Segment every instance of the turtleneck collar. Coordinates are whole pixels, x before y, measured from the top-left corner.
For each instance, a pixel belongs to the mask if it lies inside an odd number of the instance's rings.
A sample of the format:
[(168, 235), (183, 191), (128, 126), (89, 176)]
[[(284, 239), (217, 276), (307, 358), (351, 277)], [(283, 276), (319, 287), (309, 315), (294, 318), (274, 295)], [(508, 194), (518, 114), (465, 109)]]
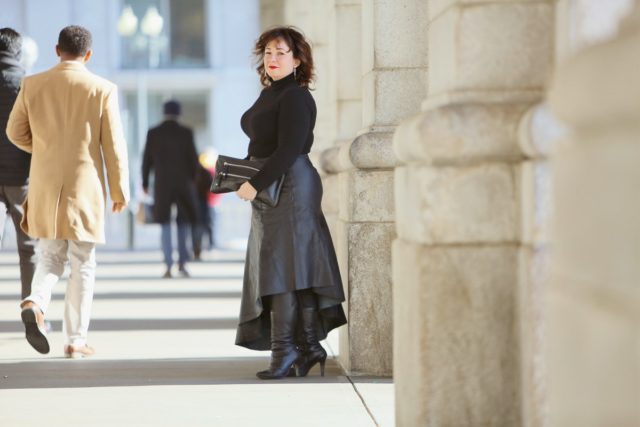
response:
[(271, 87), (275, 90), (280, 90), (284, 88), (293, 84), (297, 85), (297, 81), (295, 80), (293, 72), (279, 80), (271, 82)]

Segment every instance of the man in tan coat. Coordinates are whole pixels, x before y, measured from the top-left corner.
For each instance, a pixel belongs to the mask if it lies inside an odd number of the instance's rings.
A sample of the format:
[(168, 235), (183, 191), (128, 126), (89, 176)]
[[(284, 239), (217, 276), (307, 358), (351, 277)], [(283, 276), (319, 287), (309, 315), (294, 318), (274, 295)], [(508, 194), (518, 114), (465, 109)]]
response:
[(113, 212), (121, 212), (129, 201), (129, 186), (126, 144), (120, 122), (116, 85), (89, 72), (84, 65), (91, 57), (91, 33), (80, 26), (70, 26), (61, 30), (56, 50), (61, 62), (48, 71), (25, 78), (9, 119), (6, 132), (11, 142), (23, 150), (32, 153), (28, 193), (21, 227), (29, 235), (40, 239), (38, 245), (39, 257), (34, 275), (31, 294), (22, 301), (21, 305), (27, 340), (39, 353), (49, 353), (49, 345), (44, 328), (44, 317), (51, 299), (51, 292), (64, 270), (65, 263), (69, 260), (71, 268), (66, 294), (63, 328), (66, 341), (64, 349), (66, 357), (81, 357), (93, 354), (94, 350), (86, 344), (95, 278), (95, 244), (105, 242), (104, 225), (106, 197), (105, 168)]

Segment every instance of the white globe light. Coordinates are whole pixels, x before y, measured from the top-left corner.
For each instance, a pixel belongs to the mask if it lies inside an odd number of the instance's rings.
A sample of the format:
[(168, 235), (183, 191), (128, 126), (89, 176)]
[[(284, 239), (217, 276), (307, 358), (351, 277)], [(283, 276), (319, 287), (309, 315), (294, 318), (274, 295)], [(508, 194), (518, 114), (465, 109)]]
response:
[(132, 35), (136, 32), (138, 21), (138, 19), (135, 15), (131, 7), (132, 6), (126, 6), (123, 10), (121, 15), (118, 20), (117, 27), (118, 32), (123, 36), (128, 37)]
[(152, 37), (157, 37), (161, 33), (163, 26), (163, 19), (155, 6), (152, 6), (147, 9), (147, 11), (141, 22), (141, 31), (146, 35)]

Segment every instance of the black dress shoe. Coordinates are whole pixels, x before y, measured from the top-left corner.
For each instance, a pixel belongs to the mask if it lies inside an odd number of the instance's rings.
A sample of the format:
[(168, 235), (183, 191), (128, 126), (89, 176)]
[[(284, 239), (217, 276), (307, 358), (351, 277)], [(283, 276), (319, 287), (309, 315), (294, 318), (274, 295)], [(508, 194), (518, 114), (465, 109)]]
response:
[[(37, 312), (39, 308), (31, 306), (33, 307), (24, 308), (21, 313), (21, 317), (25, 327), (25, 335), (28, 342), (34, 349), (40, 353), (45, 354), (49, 353), (50, 347), (46, 336), (46, 332), (44, 324), (44, 320), (42, 314)], [(40, 316), (42, 319), (38, 319)]]

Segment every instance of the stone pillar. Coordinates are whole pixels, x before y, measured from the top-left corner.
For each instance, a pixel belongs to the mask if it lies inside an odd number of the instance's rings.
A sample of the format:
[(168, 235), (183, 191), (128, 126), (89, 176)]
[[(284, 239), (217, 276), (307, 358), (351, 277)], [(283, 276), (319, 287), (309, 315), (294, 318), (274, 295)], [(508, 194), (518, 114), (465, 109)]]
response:
[[(361, 0), (335, 0), (331, 18), (328, 24), (330, 31), (328, 65), (330, 75), (319, 81), (319, 85), (329, 83), (332, 105), (327, 106), (333, 113), (333, 147), (321, 150), (319, 161), (325, 191), (323, 197), (323, 210), (333, 237), (340, 265), (341, 274), (346, 283), (348, 272), (347, 260), (348, 256), (346, 245), (338, 245), (338, 237), (344, 229), (343, 224), (339, 222), (340, 202), (340, 184), (339, 173), (341, 169), (339, 156), (340, 147), (350, 144), (362, 125), (362, 110), (361, 21)], [(341, 342), (339, 352), (343, 361), (349, 360), (348, 331), (345, 327), (340, 332)], [(345, 286), (347, 301), (344, 306), (348, 313), (348, 286)]]
[(260, 29), (263, 31), (274, 26), (281, 25), (284, 21), (284, 0), (260, 0)]
[[(395, 235), (393, 196), (393, 168), (397, 162), (392, 151), (392, 132), (402, 118), (417, 110), (426, 93), (426, 4), (420, 0), (404, 0), (392, 2), (380, 0), (364, 0), (361, 7), (362, 31), (362, 126), (357, 137), (341, 144), (329, 169), (339, 173), (339, 215), (336, 240), (348, 296), (347, 304), (349, 323), (341, 338), (340, 359), (347, 370), (355, 374), (391, 375), (392, 370), (392, 306), (391, 283), (391, 243)], [(352, 131), (353, 115), (360, 107), (356, 91), (345, 86), (352, 83), (348, 80), (341, 83), (339, 102), (338, 134), (348, 138), (347, 130)], [(338, 18), (355, 19), (352, 11), (342, 10)], [(335, 78), (340, 82), (341, 73)]]
[(519, 314), (520, 367), (522, 427), (542, 427), (548, 425), (547, 410), (547, 372), (544, 360), (544, 293), (549, 281), (550, 259), (550, 229), (552, 177), (550, 171), (549, 157), (553, 146), (563, 135), (564, 129), (549, 111), (545, 102), (532, 107), (520, 121), (518, 137), (519, 146), (526, 157), (520, 168), (520, 240), (518, 286), (516, 309)]
[(522, 246), (522, 163), (526, 155), (518, 144), (518, 127), (525, 112), (541, 99), (553, 56), (553, 0), (486, 1), (456, 0), (429, 3), (429, 95), (422, 105), (423, 112), (402, 124), (394, 135), (394, 150), (402, 165), (395, 170), (395, 201), (398, 238), (393, 243), (394, 353), (394, 375), (396, 386), (396, 422), (398, 426), (519, 426), (524, 425), (521, 398), (519, 288), (519, 259), (528, 257)]
[(622, 23), (616, 36), (607, 42), (593, 45), (564, 61), (556, 72), (549, 98), (553, 111), (573, 130), (559, 147), (553, 158), (554, 189), (553, 250), (552, 279), (545, 296), (548, 345), (547, 361), (551, 382), (549, 396), (550, 426), (640, 426), (640, 166), (640, 73), (640, 3), (636, 0), (634, 10)]

